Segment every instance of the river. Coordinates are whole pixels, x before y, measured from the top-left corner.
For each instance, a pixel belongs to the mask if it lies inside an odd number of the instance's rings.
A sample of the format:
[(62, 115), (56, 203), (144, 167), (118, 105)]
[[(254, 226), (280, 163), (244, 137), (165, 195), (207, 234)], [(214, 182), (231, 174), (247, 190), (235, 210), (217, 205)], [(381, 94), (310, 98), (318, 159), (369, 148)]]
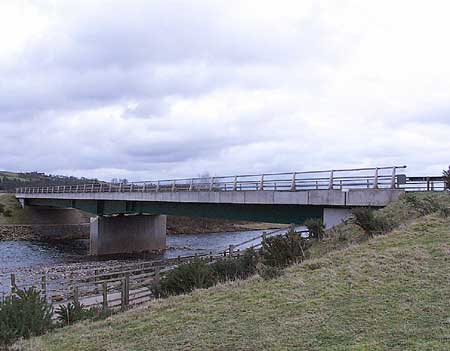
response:
[[(145, 261), (158, 260), (211, 252), (223, 251), (231, 245), (237, 244), (262, 234), (262, 230), (255, 231), (229, 232), (205, 234), (184, 234), (167, 236), (167, 249), (160, 253), (137, 257), (133, 259), (129, 257), (124, 257), (117, 259), (108, 259), (94, 258), (87, 255), (86, 242), (77, 245), (71, 244), (55, 244), (39, 242), (19, 241), (0, 241), (0, 294), (4, 294), (10, 291), (10, 279), (11, 273), (15, 273), (19, 286), (24, 277), (38, 276), (41, 272), (56, 271), (63, 271), (71, 269), (85, 269), (99, 268), (106, 265), (108, 266), (119, 265), (133, 261), (141, 260)], [(258, 240), (247, 244), (247, 247), (258, 243)], [(241, 249), (246, 248), (245, 244)]]

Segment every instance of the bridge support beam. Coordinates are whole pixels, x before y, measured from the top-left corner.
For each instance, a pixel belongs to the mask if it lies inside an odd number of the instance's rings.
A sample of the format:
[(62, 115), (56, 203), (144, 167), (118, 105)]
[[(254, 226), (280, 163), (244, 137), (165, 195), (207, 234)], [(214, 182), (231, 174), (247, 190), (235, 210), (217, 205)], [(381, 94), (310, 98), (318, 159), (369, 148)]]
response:
[(351, 216), (351, 209), (347, 208), (324, 208), (323, 213), (323, 222), (325, 226), (326, 229), (329, 229), (339, 224), (343, 221), (347, 219)]
[(136, 215), (130, 216), (118, 215), (120, 216), (106, 217), (100, 216), (91, 222), (90, 237), (90, 255), (102, 255), (135, 253), (158, 250), (166, 248), (166, 216), (162, 215)]

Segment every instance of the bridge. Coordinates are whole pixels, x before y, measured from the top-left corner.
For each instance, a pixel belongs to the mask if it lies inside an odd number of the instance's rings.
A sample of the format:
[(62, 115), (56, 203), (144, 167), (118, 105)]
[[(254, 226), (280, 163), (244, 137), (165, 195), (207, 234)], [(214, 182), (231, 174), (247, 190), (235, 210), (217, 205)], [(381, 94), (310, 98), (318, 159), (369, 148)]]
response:
[[(98, 255), (157, 250), (165, 247), (166, 227), (166, 215), (201, 217), (293, 224), (302, 224), (309, 218), (323, 218), (326, 227), (331, 227), (349, 216), (352, 207), (363, 206), (382, 207), (395, 200), (406, 190), (417, 190), (424, 185), (424, 181), (409, 181), (405, 174), (399, 174), (406, 166), (330, 170), (233, 176), (195, 178), (124, 183), (111, 183), (101, 182), (81, 185), (42, 187), (29, 187), (16, 189), (16, 196), (23, 206), (34, 206), (43, 208), (78, 209), (92, 214), (97, 217), (91, 220), (90, 251), (92, 255)], [(439, 180), (433, 180), (433, 189), (438, 190), (440, 186)]]

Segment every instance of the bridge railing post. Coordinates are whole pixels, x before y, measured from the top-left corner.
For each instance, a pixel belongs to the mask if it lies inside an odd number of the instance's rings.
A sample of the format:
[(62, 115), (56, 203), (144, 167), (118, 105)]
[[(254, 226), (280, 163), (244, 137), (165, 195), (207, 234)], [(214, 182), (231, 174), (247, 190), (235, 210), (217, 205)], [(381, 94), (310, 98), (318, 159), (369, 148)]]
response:
[(392, 170), (391, 180), (390, 183), (390, 187), (391, 189), (395, 189), (396, 187), (396, 167), (394, 166)]
[(192, 192), (194, 188), (194, 179), (192, 178), (190, 182), (189, 191)]
[(377, 168), (375, 168), (375, 172), (374, 179), (373, 189), (378, 189), (379, 187), (378, 181), (379, 173), (379, 169)]
[(172, 192), (175, 192), (176, 188), (176, 183), (175, 179), (172, 183)]
[(212, 191), (214, 186), (214, 177), (211, 177), (210, 182), (209, 192), (210, 191)]
[(334, 170), (331, 170), (330, 172), (329, 185), (328, 189), (331, 190), (333, 190), (334, 186)]
[(263, 191), (264, 189), (264, 174), (262, 174), (261, 177), (259, 189), (259, 191)]
[(290, 190), (295, 192), (297, 190), (296, 177), (296, 172), (294, 172), (292, 176), (291, 184), (291, 188)]
[(233, 187), (233, 191), (237, 191), (237, 184), (238, 178), (236, 175), (234, 178)]
[(156, 192), (159, 192), (160, 188), (160, 182), (158, 179), (156, 187)]

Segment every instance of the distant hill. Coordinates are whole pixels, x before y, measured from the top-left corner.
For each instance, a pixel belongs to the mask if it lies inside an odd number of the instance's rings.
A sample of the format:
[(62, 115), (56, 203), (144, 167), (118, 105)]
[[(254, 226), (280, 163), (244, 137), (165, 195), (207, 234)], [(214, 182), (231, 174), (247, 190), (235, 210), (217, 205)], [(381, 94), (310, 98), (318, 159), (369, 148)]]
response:
[(67, 185), (73, 185), (87, 183), (98, 182), (98, 179), (80, 178), (70, 176), (52, 175), (48, 175), (44, 173), (34, 172), (28, 172), (24, 173), (5, 171), (0, 171), (0, 191), (14, 192), (17, 187), (30, 186), (44, 186)]

